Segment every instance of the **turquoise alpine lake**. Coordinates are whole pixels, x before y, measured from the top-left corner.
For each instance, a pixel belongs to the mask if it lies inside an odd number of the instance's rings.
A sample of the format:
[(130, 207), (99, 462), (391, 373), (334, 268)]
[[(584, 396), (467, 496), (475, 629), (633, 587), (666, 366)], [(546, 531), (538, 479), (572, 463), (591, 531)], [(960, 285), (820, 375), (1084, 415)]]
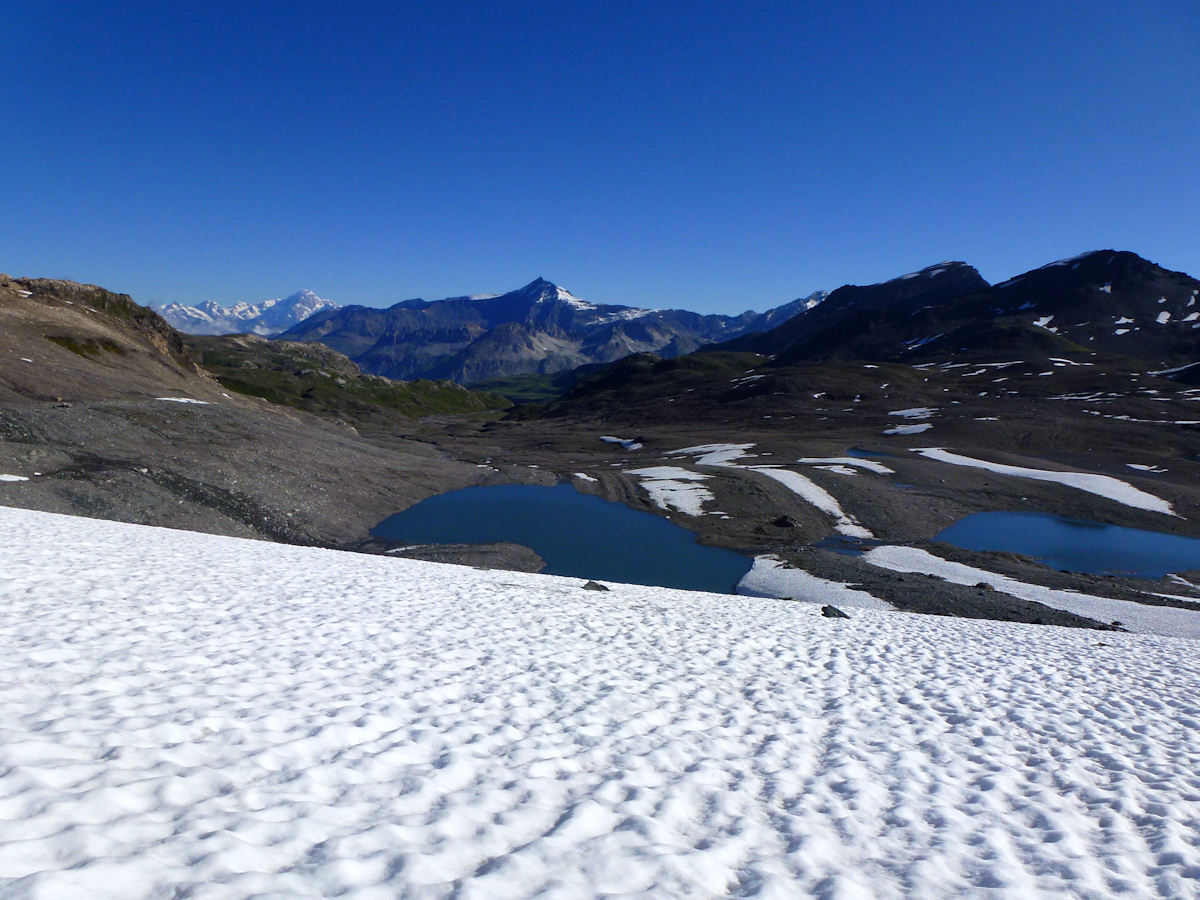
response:
[(1127, 574), (1156, 579), (1167, 574), (1200, 569), (1200, 539), (1071, 519), (1047, 513), (983, 512), (968, 516), (937, 534), (934, 539), (968, 550), (1012, 552), (1035, 557), (1053, 568), (1088, 574)]
[(415, 544), (512, 542), (530, 547), (546, 562), (545, 574), (732, 594), (752, 564), (752, 560), (731, 550), (697, 544), (695, 535), (665, 518), (576, 491), (570, 484), (551, 486), (512, 485), (469, 488), (436, 495), (382, 521), (371, 533), (392, 542)]

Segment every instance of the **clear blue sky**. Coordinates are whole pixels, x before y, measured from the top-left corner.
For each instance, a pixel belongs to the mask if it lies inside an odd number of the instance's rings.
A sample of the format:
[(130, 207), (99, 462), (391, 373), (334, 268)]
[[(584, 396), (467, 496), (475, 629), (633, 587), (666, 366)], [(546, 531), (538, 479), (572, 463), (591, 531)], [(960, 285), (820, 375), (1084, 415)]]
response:
[(672, 3), (368, 2), (10, 2), (0, 54), (0, 186), (0, 271), (76, 278), (130, 293), (141, 302), (259, 299), (308, 288), (343, 303), (386, 305), (401, 299), (508, 290), (542, 275), (593, 301), (723, 311), (771, 307), (819, 288), (881, 280), (944, 259), (966, 259), (993, 282), (1059, 257), (1102, 246), (1133, 250), (1167, 266), (1200, 275), (1200, 5), (1193, 0), (1068, 0)]

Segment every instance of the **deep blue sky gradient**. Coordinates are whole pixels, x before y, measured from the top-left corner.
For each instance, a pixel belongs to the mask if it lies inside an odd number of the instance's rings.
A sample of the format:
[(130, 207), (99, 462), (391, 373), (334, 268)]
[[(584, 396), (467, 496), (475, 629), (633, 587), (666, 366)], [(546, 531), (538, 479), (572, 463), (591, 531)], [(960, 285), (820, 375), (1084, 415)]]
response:
[(991, 2), (490, 3), (15, 2), (6, 3), (0, 78), (1, 271), (69, 277), (132, 293), (139, 302), (259, 299), (307, 287), (340, 302), (385, 305), (403, 299), (511, 289), (542, 275), (593, 301), (725, 311), (770, 307), (817, 289), (876, 281), (945, 259), (966, 259), (994, 282), (1062, 256), (1100, 247), (1129, 248), (1169, 267), (1200, 274), (1200, 6), (1194, 0)]

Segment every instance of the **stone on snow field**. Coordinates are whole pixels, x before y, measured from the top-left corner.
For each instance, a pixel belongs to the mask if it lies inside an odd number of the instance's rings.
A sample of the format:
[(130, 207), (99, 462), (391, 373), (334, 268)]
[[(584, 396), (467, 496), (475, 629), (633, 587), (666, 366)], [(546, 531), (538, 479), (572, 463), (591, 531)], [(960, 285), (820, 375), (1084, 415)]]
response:
[(475, 570), (0, 508), (0, 896), (133, 898), (154, 896), (573, 897), (602, 893), (704, 896), (1186, 896), (1200, 885), (1200, 667), (1194, 641), (854, 610), (850, 621), (824, 620), (815, 605), (614, 585), (608, 593), (583, 591), (578, 580)]

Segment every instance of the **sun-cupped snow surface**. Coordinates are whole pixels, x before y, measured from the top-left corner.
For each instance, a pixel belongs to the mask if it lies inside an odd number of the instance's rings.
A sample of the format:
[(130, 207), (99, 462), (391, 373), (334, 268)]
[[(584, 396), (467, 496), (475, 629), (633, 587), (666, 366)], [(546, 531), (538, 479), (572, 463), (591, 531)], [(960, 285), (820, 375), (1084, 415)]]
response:
[(699, 483), (710, 476), (671, 466), (660, 466), (630, 470), (630, 474), (640, 476), (642, 487), (646, 490), (654, 504), (666, 511), (674, 510), (693, 516), (703, 515), (703, 503), (713, 499), (714, 494)]
[(979, 468), (1000, 474), (1058, 483), (1094, 494), (1128, 506), (1177, 516), (1169, 502), (1111, 476), (1088, 473), (1064, 472), (1023, 467), (992, 462), (968, 457), (940, 448), (913, 448), (914, 452), (926, 458), (956, 465)]
[(0, 683), (0, 893), (12, 897), (572, 897), (600, 895), (822, 897), (1190, 896), (1200, 875), (1200, 666), (1192, 640), (852, 610), (850, 621), (823, 619), (815, 605), (615, 585), (606, 593), (583, 591), (578, 580), (472, 569), (0, 509)]
[(1036, 602), (1104, 622), (1119, 621), (1125, 628), (1141, 633), (1196, 639), (1200, 637), (1200, 611), (1176, 607), (1142, 604), (1130, 601), (1118, 600), (1040, 586), (971, 566), (946, 560), (920, 548), (897, 546), (885, 546), (871, 549), (863, 555), (867, 562), (893, 571), (925, 573), (957, 584), (970, 585), (986, 583), (996, 590), (1024, 600)]

